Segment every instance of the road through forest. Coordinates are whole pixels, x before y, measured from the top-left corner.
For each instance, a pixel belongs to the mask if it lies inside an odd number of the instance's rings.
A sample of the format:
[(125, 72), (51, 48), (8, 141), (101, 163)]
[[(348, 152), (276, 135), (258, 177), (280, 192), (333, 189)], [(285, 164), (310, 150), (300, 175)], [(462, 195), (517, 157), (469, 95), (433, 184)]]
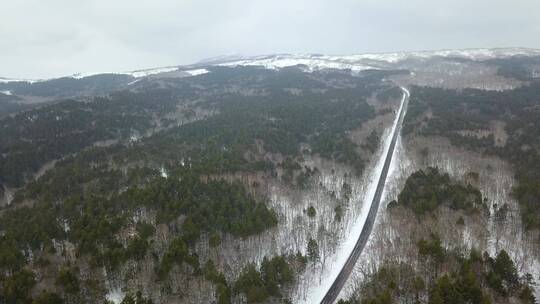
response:
[(369, 211), (367, 218), (363, 226), (359, 237), (353, 249), (338, 275), (330, 287), (321, 301), (321, 304), (331, 304), (335, 302), (352, 271), (368, 240), (374, 224), (383, 192), (387, 176), (394, 152), (395, 146), (401, 130), (401, 128), (406, 111), (410, 95), (409, 91), (405, 88), (401, 87), (403, 94), (397, 120), (391, 135), (391, 140), (379, 178), (376, 189)]

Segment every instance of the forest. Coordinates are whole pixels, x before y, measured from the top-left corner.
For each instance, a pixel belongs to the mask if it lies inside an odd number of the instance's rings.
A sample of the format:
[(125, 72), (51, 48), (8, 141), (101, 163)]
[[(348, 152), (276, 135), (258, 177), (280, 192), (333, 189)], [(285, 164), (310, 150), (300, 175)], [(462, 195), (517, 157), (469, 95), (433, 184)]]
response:
[[(217, 69), (207, 76), (184, 80), (171, 80), (170, 88), (156, 88), (142, 81), (140, 91), (119, 91), (104, 97), (96, 97), (82, 100), (65, 100), (3, 118), (0, 133), (0, 183), (12, 187), (22, 187), (46, 164), (91, 147), (97, 143), (115, 139), (124, 145), (134, 135), (140, 136), (162, 130), (167, 130), (166, 134), (160, 134), (150, 139), (147, 145), (171, 145), (168, 141), (175, 139), (176, 146), (195, 141), (197, 145), (190, 147), (189, 156), (197, 155), (203, 149), (209, 159), (200, 158), (212, 168), (219, 157), (235, 158), (257, 139), (262, 140), (267, 151), (298, 155), (300, 142), (310, 143), (315, 153), (353, 165), (361, 173), (365, 162), (354, 151), (355, 146), (346, 135), (345, 131), (360, 127), (362, 122), (374, 116), (374, 111), (365, 101), (365, 97), (378, 88), (377, 80), (386, 74), (365, 79), (341, 75), (320, 75), (321, 79), (314, 79), (294, 69), (275, 72), (253, 68)], [(241, 81), (246, 90), (264, 90), (265, 94), (247, 95), (240, 93), (227, 93), (227, 87)], [(192, 116), (197, 109), (217, 114), (193, 124), (177, 127)], [(332, 88), (325, 84), (326, 79), (340, 76), (346, 83), (354, 81), (352, 88)], [(283, 89), (290, 87), (303, 91), (301, 95), (291, 94)], [(310, 93), (311, 88), (327, 88), (325, 93)], [(179, 117), (172, 116), (180, 107)], [(205, 97), (207, 91), (214, 92), (212, 96)]]
[(438, 168), (430, 167), (424, 170), (420, 170), (413, 173), (408, 177), (403, 188), (398, 197), (398, 202), (394, 201), (389, 204), (389, 209), (397, 205), (402, 205), (413, 210), (416, 215), (420, 216), (433, 211), (440, 206), (444, 205), (454, 210), (463, 210), (469, 212), (479, 212), (488, 207), (483, 204), (482, 195), (478, 189), (469, 184), (465, 185), (456, 181), (452, 181), (447, 173), (441, 173)]
[[(177, 278), (179, 272), (190, 280), (212, 283), (218, 303), (230, 303), (234, 297), (254, 303), (280, 298), (307, 264), (318, 261), (319, 249), (316, 240), (310, 239), (305, 256), (298, 252), (265, 258), (260, 265), (246, 264), (244, 271), (233, 276), (220, 270), (218, 263), (199, 255), (201, 246), (208, 246), (210, 252), (216, 252), (223, 239), (246, 240), (274, 229), (280, 223), (279, 215), (267, 205), (267, 198), (253, 192), (253, 185), (223, 179), (224, 175), (237, 172), (257, 172), (278, 180), (287, 187), (306, 189), (317, 170), (299, 165), (305, 155), (315, 155), (350, 167), (358, 175), (363, 173), (367, 156), (377, 149), (378, 135), (372, 131), (368, 144), (361, 146), (353, 142), (348, 134), (379, 114), (366, 100), (381, 88), (380, 79), (389, 73), (366, 73), (364, 77), (354, 77), (347, 73), (333, 72), (306, 74), (295, 68), (273, 71), (257, 68), (215, 68), (210, 74), (186, 79), (168, 79), (165, 88), (145, 80), (138, 82), (136, 90), (115, 92), (106, 96), (71, 100), (62, 100), (3, 118), (0, 134), (0, 184), (16, 189), (11, 205), (0, 211), (0, 266), (1, 272), (0, 303), (82, 303), (104, 298), (103, 282), (89, 279), (103, 270), (115, 276), (135, 262), (154, 266), (152, 277), (166, 293), (172, 271)], [(144, 297), (130, 289), (122, 303), (151, 303)], [(247, 93), (233, 90), (240, 82)], [(52, 161), (52, 168), (36, 174)]]
[[(89, 256), (93, 267), (105, 267), (112, 270), (130, 259), (142, 260), (150, 250), (148, 240), (154, 234), (152, 224), (137, 221), (137, 232), (125, 248), (114, 236), (121, 228), (132, 224), (130, 215), (133, 210), (142, 206), (157, 211), (157, 222), (169, 223), (181, 215), (184, 216), (179, 235), (170, 245), (163, 257), (156, 275), (164, 277), (173, 263), (186, 263), (192, 266), (194, 272), (199, 272), (199, 260), (191, 248), (199, 238), (201, 233), (219, 235), (226, 232), (240, 238), (261, 232), (277, 224), (276, 215), (262, 203), (256, 201), (238, 184), (228, 184), (222, 181), (203, 182), (188, 170), (166, 179), (161, 177), (145, 188), (133, 188), (110, 198), (93, 196), (84, 197), (78, 203), (73, 200), (65, 202), (61, 208), (44, 202), (33, 208), (22, 207), (5, 213), (0, 227), (3, 232), (0, 249), (0, 269), (9, 275), (2, 279), (15, 284), (22, 281), (33, 286), (34, 280), (25, 268), (27, 258), (20, 253), (30, 247), (46, 265), (47, 258), (56, 251), (51, 241), (68, 240), (77, 246), (77, 254), (81, 256)], [(11, 295), (9, 288), (3, 288), (4, 299), (14, 298), (21, 301), (27, 298), (27, 294)], [(69, 228), (67, 231), (59, 224), (60, 217)], [(78, 288), (71, 291), (67, 293), (78, 293)], [(73, 282), (73, 278), (62, 282)]]
[[(499, 92), (469, 89), (459, 91), (435, 88), (419, 87), (414, 88), (404, 126), (404, 133), (409, 135), (416, 134), (427, 136), (442, 136), (448, 138), (452, 144), (489, 155), (498, 156), (512, 164), (518, 184), (513, 190), (513, 194), (520, 204), (524, 227), (528, 229), (535, 229), (540, 228), (540, 209), (537, 205), (540, 201), (540, 156), (538, 152), (540, 148), (540, 83), (534, 82), (528, 85), (512, 90)], [(495, 138), (497, 134), (491, 129), (494, 122), (504, 123), (505, 142), (496, 142)], [(487, 135), (479, 136), (473, 135), (475, 131), (488, 131)], [(428, 109), (432, 117), (425, 117), (424, 114)]]
[(480, 304), (501, 303), (515, 303), (532, 304), (536, 303), (531, 284), (531, 276), (520, 277), (517, 272), (515, 264), (505, 251), (499, 252), (495, 258), (473, 249), (468, 256), (442, 247), (437, 237), (433, 236), (432, 240), (420, 240), (417, 244), (420, 258), (419, 263), (424, 266), (418, 271), (413, 265), (405, 263), (397, 264), (383, 264), (373, 275), (366, 279), (358, 294), (347, 300), (340, 300), (338, 304), (381, 304), (404, 303), (457, 304), (476, 303)]

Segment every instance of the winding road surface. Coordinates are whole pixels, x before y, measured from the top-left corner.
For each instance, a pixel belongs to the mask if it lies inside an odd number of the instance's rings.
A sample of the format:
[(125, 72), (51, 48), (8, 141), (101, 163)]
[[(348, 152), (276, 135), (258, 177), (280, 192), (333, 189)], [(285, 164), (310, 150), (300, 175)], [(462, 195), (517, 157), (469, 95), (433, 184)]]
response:
[(374, 224), (388, 173), (395, 147), (401, 128), (410, 96), (409, 92), (406, 88), (402, 87), (403, 95), (401, 102), (398, 119), (394, 127), (394, 128), (391, 140), (377, 185), (367, 218), (359, 237), (352, 251), (337, 277), (325, 295), (320, 304), (331, 304), (335, 302), (352, 271), (368, 240)]

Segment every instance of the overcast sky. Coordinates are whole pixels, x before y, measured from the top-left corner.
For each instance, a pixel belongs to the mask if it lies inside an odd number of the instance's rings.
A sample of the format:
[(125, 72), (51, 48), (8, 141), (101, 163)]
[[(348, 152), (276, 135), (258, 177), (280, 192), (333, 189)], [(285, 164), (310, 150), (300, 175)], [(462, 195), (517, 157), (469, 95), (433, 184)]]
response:
[(311, 53), (344, 54), (409, 50), (516, 46), (540, 48), (540, 0), (534, 0), (264, 0), (40, 0), (3, 0), (0, 4), (0, 77), (27, 78), (47, 78), (83, 72), (125, 71), (143, 68), (192, 63), (204, 58), (228, 54)]

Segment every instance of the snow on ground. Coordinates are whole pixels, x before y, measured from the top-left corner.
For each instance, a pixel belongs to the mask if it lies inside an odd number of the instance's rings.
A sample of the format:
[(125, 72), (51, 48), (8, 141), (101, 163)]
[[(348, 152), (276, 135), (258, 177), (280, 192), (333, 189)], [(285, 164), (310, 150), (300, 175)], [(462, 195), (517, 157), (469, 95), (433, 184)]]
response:
[[(371, 235), (377, 234), (377, 229), (381, 229), (381, 220), (386, 209), (386, 203), (395, 198), (399, 192), (402, 184), (401, 179), (403, 179), (403, 172), (410, 170), (413, 166), (411, 160), (406, 157), (401, 135), (400, 133), (397, 140), (388, 172), (385, 185), (381, 197), (381, 202), (377, 213), (377, 217), (373, 227)], [(357, 261), (355, 268), (344, 286), (337, 299), (339, 301), (340, 299), (347, 300), (352, 294), (358, 281), (362, 279), (361, 269), (368, 269), (376, 263), (378, 260), (374, 255), (378, 254), (373, 248), (373, 238), (370, 237), (362, 253)], [(410, 94), (408, 90), (406, 94)], [(362, 264), (362, 268), (358, 266)], [(405, 111), (404, 116), (406, 113), (406, 108)]]
[(190, 70), (184, 71), (187, 73), (191, 75), (191, 76), (195, 76), (205, 74), (209, 72), (207, 69), (193, 69), (195, 70)]
[(378, 68), (377, 66), (369, 65), (364, 65), (353, 62), (347, 62), (338, 57), (303, 55), (277, 55), (275, 56), (271, 56), (264, 58), (252, 58), (243, 60), (224, 63), (219, 65), (228, 66), (263, 66), (268, 69), (276, 69), (300, 65), (306, 66), (307, 71), (311, 72), (316, 70), (325, 69), (349, 69), (353, 71), (359, 71)]
[(105, 290), (106, 288), (107, 292), (105, 295), (105, 299), (115, 304), (120, 304), (122, 301), (125, 295), (120, 286), (116, 280), (110, 278), (108, 273), (105, 267), (102, 268), (102, 269), (104, 277), (106, 278), (105, 283)]
[[(406, 179), (413, 171), (429, 166), (438, 167), (444, 172), (457, 179), (462, 179), (469, 172), (477, 172), (481, 174), (477, 185), (484, 197), (488, 198), (491, 216), (483, 223), (477, 223), (487, 230), (485, 234), (472, 224), (464, 227), (461, 236), (465, 248), (479, 247), (493, 256), (503, 249), (507, 251), (513, 259), (520, 274), (531, 273), (537, 283), (534, 287), (536, 294), (540, 296), (540, 261), (538, 248), (534, 247), (533, 236), (523, 232), (518, 204), (510, 195), (510, 190), (515, 183), (510, 166), (502, 160), (451, 146), (447, 140), (426, 138), (416, 138), (413, 142), (406, 144), (418, 147), (429, 146), (430, 150), (429, 156), (422, 160), (417, 158), (412, 150), (405, 151), (401, 140), (398, 141), (384, 191), (382, 201), (387, 202), (396, 198)], [(379, 243), (375, 245), (370, 238), (364, 252), (360, 257), (353, 273), (356, 282), (361, 282), (363, 277), (362, 272), (371, 270), (386, 257), (379, 254), (387, 245), (380, 240), (393, 239), (398, 231), (383, 231), (388, 228), (389, 222), (379, 221), (384, 216), (385, 208), (381, 207), (371, 236), (376, 235), (382, 230)], [(493, 216), (495, 212), (494, 205), (500, 206), (505, 203), (509, 205), (509, 212), (505, 221), (496, 223)], [(354, 282), (348, 282), (341, 296), (346, 299), (354, 289)]]
[(121, 73), (124, 74), (130, 75), (137, 78), (152, 75), (169, 72), (173, 72), (178, 70), (178, 67), (174, 66), (176, 67), (169, 67), (155, 68), (140, 70), (129, 72)]
[[(132, 71), (122, 72), (97, 72), (77, 73), (67, 77), (69, 77), (76, 79), (81, 79), (87, 77), (105, 74), (128, 75), (132, 76), (136, 78), (140, 78), (152, 75), (169, 72), (173, 72), (178, 70), (177, 66), (172, 67), (164, 67), (145, 69)], [(135, 83), (135, 81), (128, 84), (129, 85)]]
[(160, 171), (160, 175), (164, 178), (168, 178), (168, 174), (165, 168), (163, 167), (161, 167)]
[[(401, 134), (397, 140), (391, 163), (389, 168), (385, 185), (383, 192), (381, 196), (381, 201), (374, 226), (371, 235), (375, 235), (379, 229), (383, 229), (383, 224), (382, 219), (386, 210), (386, 203), (396, 198), (399, 191), (399, 187), (402, 183), (399, 180), (403, 178), (403, 174), (404, 167), (408, 168), (412, 168), (413, 163), (406, 157), (402, 141)], [(345, 284), (337, 299), (339, 301), (340, 299), (347, 300), (351, 297), (358, 283), (363, 280), (363, 270), (368, 269), (372, 269), (376, 267), (380, 261), (377, 250), (374, 247), (373, 237), (370, 236), (366, 245), (356, 264), (354, 269), (350, 277)]]
[(7, 95), (12, 95), (11, 91), (7, 90), (3, 91), (0, 91), (0, 93)]
[(0, 83), (4, 83), (19, 82), (24, 82), (33, 83), (43, 81), (45, 80), (37, 79), (20, 79), (8, 78), (4, 78), (0, 77)]
[[(462, 178), (468, 171), (480, 172), (479, 188), (482, 193), (483, 197), (487, 198), (490, 205), (490, 215), (487, 228), (489, 232), (486, 251), (493, 256), (503, 249), (508, 252), (514, 261), (520, 275), (531, 273), (536, 283), (535, 290), (536, 294), (540, 296), (540, 260), (538, 248), (534, 246), (531, 236), (523, 231), (521, 222), (520, 207), (518, 203), (511, 195), (511, 190), (516, 182), (507, 163), (495, 158), (487, 157), (483, 155), (460, 150), (451, 152), (451, 148), (444, 146), (440, 148), (434, 146), (428, 160), (430, 166), (437, 166), (455, 178)], [(504, 222), (496, 222), (494, 217), (495, 205), (501, 206), (506, 203), (509, 207), (509, 211)], [(476, 240), (472, 243), (480, 243)]]
[[(166, 67), (154, 68), (132, 71), (124, 72), (86, 73), (79, 73), (68, 76), (75, 79), (82, 79), (86, 77), (94, 76), (104, 74), (129, 75), (138, 78), (127, 84), (130, 85), (137, 83), (141, 78), (145, 77), (158, 74), (178, 71), (178, 66), (172, 67)], [(182, 71), (187, 73), (191, 76), (195, 76), (203, 74), (210, 72), (205, 69), (195, 69), (191, 70)]]
[[(93, 76), (101, 74), (114, 74), (116, 73), (111, 73), (105, 72), (103, 73), (78, 73), (68, 76), (69, 78), (80, 79), (87, 77)], [(117, 73), (120, 74), (122, 73)], [(51, 80), (53, 79), (48, 79)]]
[(123, 299), (125, 294), (119, 289), (111, 289), (106, 295), (106, 300), (111, 302), (117, 304), (121, 303)]
[[(127, 84), (130, 85), (134, 84), (144, 77), (165, 73), (178, 71), (178, 66), (172, 67), (166, 67), (146, 69), (133, 71), (123, 72), (99, 72), (95, 73), (91, 72), (85, 73), (77, 73), (66, 77), (77, 79), (82, 79), (87, 77), (105, 74), (125, 75), (129, 75), (138, 78)], [(55, 79), (57, 78), (46, 79), (40, 80), (20, 79), (16, 79), (0, 78), (0, 83), (19, 82), (25, 82), (32, 83), (46, 81)], [(192, 76), (196, 76), (210, 72), (206, 69), (193, 69), (191, 70), (182, 71)], [(8, 91), (1, 91), (4, 92), (10, 92)]]
[(363, 54), (344, 56), (335, 56), (335, 58), (352, 62), (363, 60), (385, 61), (391, 63), (396, 63), (403, 60), (415, 58), (420, 59), (425, 59), (433, 57), (454, 57), (475, 60), (483, 60), (497, 58), (502, 58), (521, 55), (524, 56), (540, 55), (540, 50), (523, 48), (502, 48), (500, 49), (472, 49), (450, 50), (420, 51), (388, 53)]
[(142, 78), (139, 78), (135, 79), (135, 80), (128, 83), (127, 85), (129, 86), (134, 84), (140, 81)]
[(372, 172), (366, 194), (363, 199), (361, 211), (355, 222), (350, 225), (349, 231), (342, 243), (339, 247), (335, 255), (330, 258), (326, 266), (326, 270), (321, 274), (322, 278), (318, 283), (311, 286), (311, 290), (303, 301), (299, 303), (319, 303), (322, 299), (337, 277), (343, 266), (347, 260), (354, 247), (366, 221), (381, 173), (390, 144), (392, 136), (397, 126), (399, 114), (403, 106), (405, 98), (405, 93), (400, 106), (400, 107), (394, 120), (392, 128), (384, 131), (383, 138), (385, 138), (383, 149), (379, 149), (379, 156), (375, 167)]

